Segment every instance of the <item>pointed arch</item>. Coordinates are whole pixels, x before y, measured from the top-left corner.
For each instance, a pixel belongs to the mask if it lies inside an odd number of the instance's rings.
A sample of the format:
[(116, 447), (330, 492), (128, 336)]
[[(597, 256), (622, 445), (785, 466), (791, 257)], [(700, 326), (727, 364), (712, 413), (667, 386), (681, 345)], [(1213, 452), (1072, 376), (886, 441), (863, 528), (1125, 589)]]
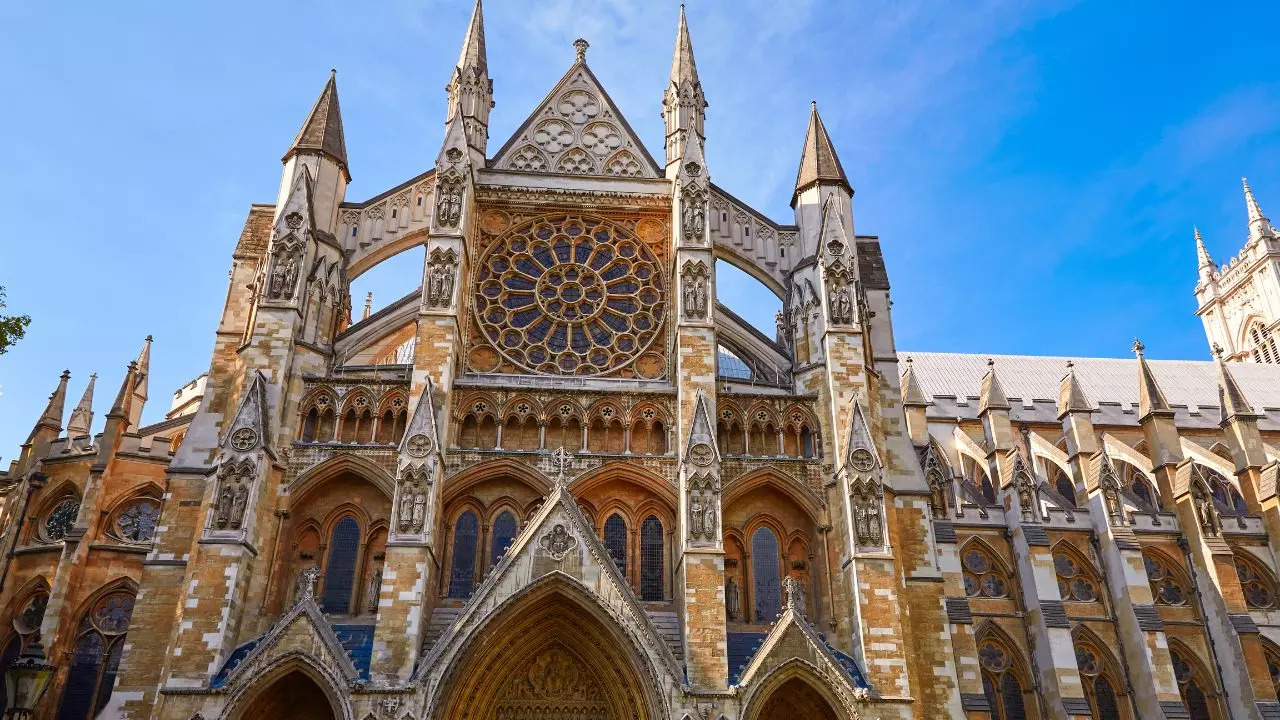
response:
[(1233, 547), (1236, 570), (1247, 606), (1251, 609), (1262, 610), (1273, 610), (1280, 602), (1280, 586), (1274, 573), (1269, 567), (1246, 548)]
[(1062, 539), (1053, 545), (1051, 553), (1062, 601), (1089, 603), (1104, 602), (1103, 579), (1093, 560), (1068, 540)]
[(1015, 584), (1013, 570), (998, 551), (983, 538), (976, 535), (969, 538), (961, 547), (959, 555), (961, 561), (966, 594), (970, 597), (998, 598), (1013, 597)]
[(1145, 548), (1142, 552), (1146, 574), (1152, 592), (1154, 604), (1181, 606), (1190, 604), (1194, 595), (1190, 577), (1185, 566), (1161, 551), (1153, 548)]
[(984, 692), (994, 720), (1013, 720), (1026, 717), (1025, 708), (1036, 701), (1032, 692), (1034, 686), (1022, 650), (1003, 629), (989, 618), (977, 627), (975, 634), (980, 670)]
[(569, 489), (575, 497), (583, 497), (589, 495), (600, 486), (613, 481), (622, 480), (641, 487), (664, 503), (666, 511), (673, 515), (678, 504), (678, 497), (671, 483), (661, 476), (650, 470), (625, 461), (610, 461), (579, 475), (570, 482)]
[(1113, 647), (1084, 624), (1077, 624), (1071, 631), (1078, 669), (1093, 716), (1099, 720), (1122, 720), (1130, 716), (1128, 694), (1123, 668), (1109, 648)]
[(491, 480), (501, 478), (510, 478), (518, 480), (527, 485), (538, 494), (544, 496), (551, 492), (552, 485), (546, 476), (525, 464), (509, 459), (500, 459), (480, 463), (462, 470), (446, 479), (442, 492), (442, 502), (446, 504), (467, 493), (476, 485)]
[[(251, 720), (265, 715), (257, 711), (263, 698), (269, 696), (279, 682), (294, 674), (301, 674), (317, 688), (328, 705), (334, 720), (354, 720), (353, 711), (345, 693), (341, 689), (346, 683), (311, 654), (296, 650), (284, 654), (274, 660), (262, 671), (255, 674), (250, 682), (240, 683), (227, 702), (227, 710), (223, 716), (228, 720)], [(299, 720), (308, 715), (297, 715)]]
[(674, 667), (652, 656), (648, 643), (662, 646), (660, 637), (643, 639), (626, 628), (614, 610), (580, 582), (559, 571), (551, 571), (501, 602), (496, 608), (475, 616), (475, 625), (466, 624), (457, 635), (438, 643), (420, 666), (420, 675), (426, 668), (443, 664), (446, 670), (427, 686), (427, 696), (436, 720), (453, 720), (467, 712), (487, 716), (504, 702), (518, 706), (522, 699), (492, 678), (538, 677), (524, 668), (539, 664), (558, 668), (580, 680), (573, 685), (585, 688), (578, 696), (580, 702), (614, 708), (624, 717), (670, 718), (664, 693), (680, 686)]
[(1218, 720), (1222, 718), (1220, 693), (1213, 676), (1200, 660), (1201, 655), (1192, 650), (1186, 643), (1175, 637), (1168, 637), (1169, 649), (1175, 677), (1184, 705), (1187, 709), (1191, 720)]
[(850, 704), (814, 665), (802, 658), (792, 658), (782, 663), (759, 680), (743, 701), (744, 710), (742, 716), (744, 720), (778, 720), (791, 717), (803, 717), (815, 720), (835, 720), (841, 716), (854, 717)]
[(326, 482), (346, 473), (357, 475), (382, 491), (389, 500), (394, 494), (394, 479), (386, 470), (364, 456), (346, 452), (342, 452), (302, 472), (290, 485), (289, 489), (293, 505), (299, 504), (306, 495)]
[(722, 501), (723, 507), (728, 508), (747, 494), (756, 489), (767, 486), (775, 488), (802, 508), (815, 523), (821, 516), (821, 503), (809, 489), (766, 466), (731, 481), (724, 489)]

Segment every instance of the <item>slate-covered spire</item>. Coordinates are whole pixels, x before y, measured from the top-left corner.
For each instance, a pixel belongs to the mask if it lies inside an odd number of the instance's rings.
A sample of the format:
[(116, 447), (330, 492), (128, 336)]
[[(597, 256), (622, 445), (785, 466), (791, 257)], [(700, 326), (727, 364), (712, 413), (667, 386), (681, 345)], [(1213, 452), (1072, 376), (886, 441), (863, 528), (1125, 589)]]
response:
[(452, 125), (456, 119), (460, 119), (470, 147), (475, 150), (477, 160), (483, 160), (488, 138), (487, 128), (489, 112), (493, 105), (491, 80), (488, 73), (481, 0), (476, 0), (467, 31), (459, 55), (459, 59), (447, 88), (448, 96), (448, 113), (446, 119), (446, 127)]
[(1144, 356), (1145, 347), (1139, 340), (1135, 338), (1132, 349), (1137, 356), (1139, 375), (1139, 404), (1138, 413), (1140, 421), (1153, 414), (1173, 415), (1173, 412), (1162, 390), (1158, 384)]
[(1060, 419), (1070, 413), (1077, 412), (1092, 412), (1092, 406), (1084, 392), (1074, 371), (1074, 362), (1067, 361), (1067, 371), (1060, 383), (1060, 389), (1057, 408)]
[(663, 98), (666, 162), (670, 165), (685, 157), (693, 135), (699, 141), (705, 138), (704, 126), (706, 102), (698, 74), (684, 8), (682, 3), (680, 13), (669, 83)]
[(796, 197), (805, 189), (820, 182), (824, 182), (842, 186), (849, 192), (853, 191), (817, 109), (816, 100), (811, 105), (811, 113), (793, 196), (793, 206)]
[(73, 438), (88, 435), (92, 426), (93, 414), (92, 405), (97, 373), (89, 375), (89, 381), (78, 404), (71, 413), (67, 426), (67, 435)]
[(1265, 236), (1273, 235), (1270, 221), (1263, 213), (1246, 178), (1241, 177), (1247, 209), (1249, 238), (1251, 243)]
[(298, 134), (282, 160), (287, 161), (293, 156), (300, 153), (315, 152), (329, 156), (343, 168), (347, 168), (347, 157), (341, 116), (336, 85), (336, 70), (331, 70), (331, 75)]
[(152, 336), (148, 335), (136, 361), (136, 368), (129, 414), (129, 425), (131, 429), (136, 429), (140, 423), (141, 415), (148, 397), (150, 356), (151, 352)]
[(1216, 342), (1213, 347), (1218, 374), (1219, 383), (1220, 413), (1220, 422), (1224, 424), (1236, 418), (1257, 418), (1256, 414), (1224, 361), (1224, 351)]
[(994, 409), (1009, 410), (1011, 407), (1001, 383), (996, 373), (994, 360), (988, 359), (988, 370), (982, 381), (979, 402), (979, 414)]

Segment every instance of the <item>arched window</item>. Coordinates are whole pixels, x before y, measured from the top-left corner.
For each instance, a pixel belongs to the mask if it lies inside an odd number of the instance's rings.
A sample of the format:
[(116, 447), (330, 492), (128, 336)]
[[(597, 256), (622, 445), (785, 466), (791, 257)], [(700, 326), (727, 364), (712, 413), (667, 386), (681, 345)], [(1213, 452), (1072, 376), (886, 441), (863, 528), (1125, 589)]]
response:
[(517, 533), (517, 524), (514, 514), (509, 511), (503, 511), (497, 518), (493, 525), (493, 535), (491, 549), (491, 565), (495, 565), (514, 541)]
[(1188, 599), (1188, 593), (1186, 588), (1172, 569), (1167, 565), (1166, 561), (1151, 554), (1144, 554), (1144, 563), (1155, 604), (1162, 605), (1181, 606), (1186, 604)]
[(133, 592), (121, 590), (109, 593), (98, 600), (80, 623), (71, 654), (67, 676), (57, 715), (58, 720), (87, 720), (96, 716), (105, 705), (111, 695), (134, 605)]
[(49, 542), (55, 542), (62, 541), (75, 523), (80, 507), (80, 498), (72, 494), (68, 494), (57, 501), (45, 516), (41, 528), (43, 539)]
[(624, 519), (616, 513), (609, 516), (604, 525), (604, 534), (603, 541), (615, 564), (625, 578), (627, 574), (627, 529)]
[(815, 457), (813, 437), (812, 432), (807, 425), (802, 426), (800, 436), (802, 457), (807, 458), (811, 458)]
[(1013, 671), (1012, 653), (1001, 643), (985, 639), (979, 646), (978, 653), (982, 671), (983, 689), (994, 720), (1026, 720), (1026, 714), (1022, 684)]
[(1273, 609), (1277, 603), (1277, 594), (1276, 585), (1270, 572), (1263, 568), (1256, 561), (1237, 553), (1235, 557), (1235, 566), (1247, 605), (1250, 609)]
[(1007, 578), (989, 552), (975, 544), (963, 553), (962, 560), (966, 596), (972, 597), (1007, 598), (1009, 583)]
[(1054, 552), (1053, 557), (1054, 565), (1061, 597), (1064, 601), (1079, 602), (1098, 602), (1100, 595), (1096, 575), (1070, 554), (1065, 552)]
[(774, 533), (767, 527), (759, 527), (752, 536), (752, 563), (755, 622), (771, 622), (781, 613), (781, 566), (779, 542)]
[(1063, 498), (1069, 502), (1071, 507), (1078, 507), (1078, 501), (1076, 496), (1075, 487), (1070, 477), (1059, 468), (1055, 468), (1055, 489)]
[(1280, 649), (1270, 642), (1265, 640), (1263, 643), (1264, 652), (1272, 685), (1278, 696), (1280, 696)]
[(664, 599), (663, 583), (664, 569), (663, 544), (663, 528), (661, 522), (657, 517), (650, 515), (642, 522), (641, 541), (641, 599), (648, 601), (660, 601)]
[(1255, 322), (1249, 329), (1249, 339), (1252, 345), (1252, 352), (1255, 362), (1272, 364), (1280, 363), (1280, 350), (1270, 332), (1259, 322)]
[(319, 414), (317, 408), (313, 407), (307, 411), (304, 421), (301, 437), (302, 442), (315, 442)]
[(126, 503), (114, 513), (109, 526), (112, 535), (121, 540), (131, 543), (150, 543), (154, 537), (160, 514), (160, 501), (151, 497), (138, 497)]
[(1205, 690), (1207, 686), (1205, 681), (1186, 656), (1178, 649), (1170, 648), (1170, 652), (1175, 678), (1178, 684), (1182, 699), (1191, 720), (1212, 720), (1208, 696)]
[(1247, 513), (1247, 506), (1243, 497), (1233, 484), (1217, 472), (1201, 465), (1205, 476), (1208, 481), (1215, 504), (1219, 511), (1231, 515), (1241, 515)]
[(452, 598), (468, 599), (472, 592), (474, 583), (478, 534), (478, 521), (475, 513), (468, 509), (458, 517), (454, 527), (452, 561), (448, 596)]
[(322, 601), (322, 608), (325, 613), (346, 614), (350, 612), (353, 595), (358, 551), (360, 542), (360, 527), (354, 516), (346, 515), (335, 524), (331, 533), (326, 566), (324, 572), (324, 589)]
[(1075, 648), (1077, 665), (1094, 720), (1121, 720), (1118, 700), (1115, 689), (1118, 681), (1112, 677), (1104, 662), (1104, 652), (1092, 643), (1076, 641)]

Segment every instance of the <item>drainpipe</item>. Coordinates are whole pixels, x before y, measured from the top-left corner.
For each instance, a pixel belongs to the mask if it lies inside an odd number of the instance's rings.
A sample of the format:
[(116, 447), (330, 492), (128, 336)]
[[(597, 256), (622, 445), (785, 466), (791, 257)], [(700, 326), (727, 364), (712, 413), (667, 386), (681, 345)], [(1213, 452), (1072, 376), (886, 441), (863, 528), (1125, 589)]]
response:
[(6, 556), (3, 570), (0, 574), (0, 591), (2, 591), (8, 575), (11, 563), (14, 557), (20, 535), (27, 516), (28, 509), (31, 498), (35, 490), (43, 488), (47, 482), (47, 476), (41, 472), (33, 472), (28, 476), (26, 493), (9, 551)]

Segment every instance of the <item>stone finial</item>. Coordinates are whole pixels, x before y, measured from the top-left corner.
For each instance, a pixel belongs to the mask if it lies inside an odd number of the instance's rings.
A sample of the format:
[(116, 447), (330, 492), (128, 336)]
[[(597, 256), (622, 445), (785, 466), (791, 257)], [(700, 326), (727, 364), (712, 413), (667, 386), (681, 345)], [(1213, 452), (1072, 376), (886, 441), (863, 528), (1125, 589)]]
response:
[(1131, 351), (1137, 356), (1142, 357), (1145, 350), (1145, 346), (1136, 336), (1131, 347)]
[(556, 474), (555, 479), (556, 485), (560, 487), (567, 487), (568, 481), (567, 474), (570, 468), (572, 455), (562, 446), (552, 452), (551, 457), (553, 470)]
[(782, 582), (785, 599), (785, 605), (786, 609), (793, 611), (800, 616), (804, 616), (806, 612), (806, 604), (804, 587), (803, 583), (791, 576), (787, 576)]
[(589, 43), (583, 38), (578, 38), (572, 43), (576, 53), (576, 61), (580, 63), (585, 62), (586, 52), (589, 47)]
[(295, 605), (307, 601), (315, 601), (317, 586), (321, 573), (320, 568), (313, 565), (302, 570), (298, 577), (296, 586), (295, 597)]
[(1143, 354), (1146, 347), (1136, 338), (1133, 347), (1133, 352), (1137, 355), (1139, 375), (1139, 394), (1138, 413), (1140, 422), (1153, 414), (1172, 416), (1173, 411), (1167, 400)]
[(987, 362), (988, 370), (983, 379), (979, 399), (979, 414), (992, 409), (1010, 410), (1011, 406), (1001, 383), (996, 373), (994, 359), (989, 358)]
[(1222, 359), (1224, 352), (1224, 350), (1220, 344), (1215, 341), (1211, 347), (1212, 352), (1215, 357), (1219, 359)]
[(363, 311), (362, 320), (370, 318), (373, 299), (373, 295), (372, 291), (368, 291), (366, 296)]

